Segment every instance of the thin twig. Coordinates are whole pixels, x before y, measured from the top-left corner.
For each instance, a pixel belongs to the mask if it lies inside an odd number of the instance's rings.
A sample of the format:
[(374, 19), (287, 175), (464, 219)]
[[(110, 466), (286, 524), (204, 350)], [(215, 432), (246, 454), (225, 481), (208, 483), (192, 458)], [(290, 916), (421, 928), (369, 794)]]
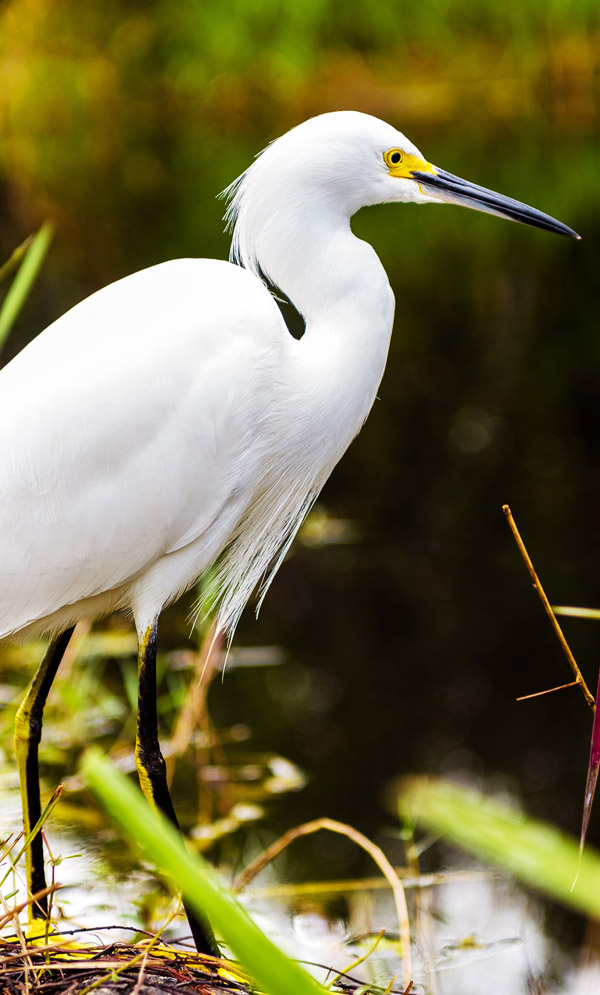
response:
[(515, 701), (522, 701), (541, 696), (578, 685), (579, 682), (576, 680), (565, 684), (533, 693), (517, 697)]
[(587, 703), (594, 712), (595, 710), (595, 700), (589, 689), (577, 664), (539, 579), (516, 525), (509, 506), (505, 504), (502, 508), (512, 532), (520, 552), (530, 574), (535, 589), (541, 601), (575, 677), (575, 681), (580, 687)]

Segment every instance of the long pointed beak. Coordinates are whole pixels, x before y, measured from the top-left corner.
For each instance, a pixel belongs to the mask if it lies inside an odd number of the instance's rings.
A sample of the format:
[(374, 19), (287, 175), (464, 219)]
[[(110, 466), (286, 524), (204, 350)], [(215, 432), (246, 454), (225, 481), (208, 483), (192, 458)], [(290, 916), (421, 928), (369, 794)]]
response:
[(576, 239), (581, 237), (572, 229), (548, 215), (520, 202), (460, 178), (437, 167), (429, 167), (432, 171), (411, 170), (409, 176), (417, 181), (427, 194), (445, 202), (458, 204), (480, 211), (567, 236)]

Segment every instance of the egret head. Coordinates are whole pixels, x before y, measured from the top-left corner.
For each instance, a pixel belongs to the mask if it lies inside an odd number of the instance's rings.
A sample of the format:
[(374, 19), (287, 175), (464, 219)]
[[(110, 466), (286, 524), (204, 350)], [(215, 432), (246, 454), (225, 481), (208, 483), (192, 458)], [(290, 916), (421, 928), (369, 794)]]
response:
[(352, 111), (323, 113), (298, 125), (273, 142), (257, 156), (254, 163), (224, 192), (229, 202), (226, 220), (239, 237), (240, 229), (252, 228), (255, 233), (275, 212), (280, 220), (300, 208), (304, 217), (343, 216), (348, 219), (363, 206), (394, 201), (422, 201), (431, 199), (420, 190), (419, 185), (404, 178), (393, 181), (385, 157), (389, 150), (399, 145), (404, 156), (424, 167), (426, 163), (415, 146), (396, 129), (371, 115)]
[(313, 222), (332, 225), (348, 219), (362, 207), (380, 203), (401, 202), (430, 203), (453, 203), (572, 237), (579, 237), (573, 230), (547, 215), (522, 203), (462, 179), (428, 162), (407, 137), (390, 125), (370, 115), (352, 111), (328, 112), (300, 124), (269, 145), (248, 169), (224, 192), (230, 200), (226, 218), (233, 231), (232, 259), (256, 270), (275, 234), (287, 231), (297, 236)]

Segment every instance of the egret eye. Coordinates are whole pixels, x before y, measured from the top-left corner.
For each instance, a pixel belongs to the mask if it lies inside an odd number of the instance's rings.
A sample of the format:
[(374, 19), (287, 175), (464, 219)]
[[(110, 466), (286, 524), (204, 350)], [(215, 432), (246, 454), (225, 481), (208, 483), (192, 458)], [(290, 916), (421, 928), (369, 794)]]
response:
[(387, 151), (384, 155), (384, 161), (389, 167), (393, 167), (397, 166), (402, 162), (403, 158), (403, 152), (399, 149), (395, 148)]

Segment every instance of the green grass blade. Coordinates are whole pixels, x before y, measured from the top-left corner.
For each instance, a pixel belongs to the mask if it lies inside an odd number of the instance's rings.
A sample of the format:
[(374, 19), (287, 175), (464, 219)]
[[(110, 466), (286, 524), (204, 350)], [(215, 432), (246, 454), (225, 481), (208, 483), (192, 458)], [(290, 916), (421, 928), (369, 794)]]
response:
[(50, 222), (45, 221), (31, 242), (26, 252), (14, 279), (5, 297), (0, 310), (0, 350), (4, 344), (17, 317), (30, 292), (49, 248), (53, 233), (53, 228)]
[(14, 249), (10, 256), (0, 267), (0, 282), (4, 281), (17, 269), (33, 240), (34, 236), (29, 234), (23, 242)]
[(466, 850), (506, 870), (522, 881), (576, 909), (600, 920), (600, 853), (586, 848), (580, 856), (578, 842), (565, 834), (506, 806), (453, 784), (436, 779), (416, 778), (405, 781), (399, 800), (400, 816), (442, 833)]
[(260, 930), (233, 896), (219, 881), (215, 873), (202, 858), (187, 851), (176, 831), (164, 818), (153, 812), (139, 790), (94, 748), (85, 753), (81, 769), (85, 782), (124, 834), (183, 889), (184, 895), (199, 915), (207, 915), (216, 929), (223, 937), (244, 969), (266, 995), (323, 995), (324, 989), (301, 967), (282, 953)]

